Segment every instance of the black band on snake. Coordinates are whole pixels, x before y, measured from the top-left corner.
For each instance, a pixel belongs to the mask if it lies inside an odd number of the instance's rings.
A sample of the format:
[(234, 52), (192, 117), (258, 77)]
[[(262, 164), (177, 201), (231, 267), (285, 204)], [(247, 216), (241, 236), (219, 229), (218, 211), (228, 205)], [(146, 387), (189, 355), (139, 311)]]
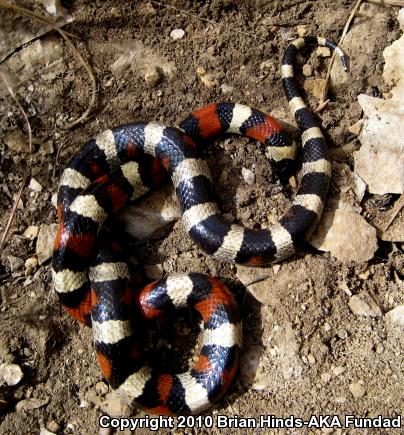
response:
[[(183, 214), (183, 222), (190, 236), (203, 250), (217, 259), (254, 266), (278, 262), (294, 254), (311, 235), (321, 216), (331, 176), (331, 166), (324, 137), (318, 123), (303, 101), (294, 77), (293, 65), (297, 51), (306, 44), (325, 45), (335, 50), (347, 68), (346, 59), (340, 48), (327, 39), (310, 36), (294, 40), (287, 48), (283, 60), (282, 75), (285, 94), (302, 135), (302, 180), (291, 206), (279, 221), (268, 229), (253, 230), (226, 223), (213, 199), (213, 185), (209, 170), (199, 151), (207, 140), (225, 133), (240, 134), (257, 140), (265, 144), (267, 157), (279, 167), (295, 158), (298, 148), (276, 120), (255, 109), (235, 103), (213, 104), (195, 112), (182, 122), (179, 129), (152, 122), (135, 122), (105, 131), (86, 144), (70, 162), (62, 177), (58, 194), (59, 230), (55, 241), (52, 267), (54, 284), (62, 303), (71, 314), (83, 323), (92, 326), (97, 354), (104, 376), (127, 402), (135, 401), (152, 413), (169, 414), (199, 413), (209, 407), (222, 396), (231, 383), (237, 370), (242, 341), (241, 319), (233, 296), (226, 287), (215, 278), (195, 273), (164, 278), (135, 292), (131, 286), (128, 268), (121, 245), (102, 227), (106, 219), (126, 205), (162, 183), (169, 176), (173, 182)], [(147, 365), (142, 352), (137, 322), (131, 318), (136, 307), (144, 318), (156, 318), (168, 309), (190, 307), (203, 319), (204, 331), (202, 350), (196, 364), (187, 372), (175, 375), (163, 373)]]

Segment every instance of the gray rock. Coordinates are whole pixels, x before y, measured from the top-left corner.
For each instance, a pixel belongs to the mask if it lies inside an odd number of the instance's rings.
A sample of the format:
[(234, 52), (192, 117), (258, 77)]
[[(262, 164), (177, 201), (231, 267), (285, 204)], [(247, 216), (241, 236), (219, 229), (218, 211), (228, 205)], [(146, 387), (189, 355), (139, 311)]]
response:
[(20, 269), (24, 266), (24, 261), (23, 259), (12, 255), (8, 255), (7, 258), (9, 262), (11, 272), (14, 272)]
[(53, 246), (57, 231), (58, 225), (56, 224), (49, 224), (51, 225), (42, 224), (40, 227), (36, 244), (36, 252), (39, 264), (41, 265), (49, 259), (51, 258), (53, 251)]

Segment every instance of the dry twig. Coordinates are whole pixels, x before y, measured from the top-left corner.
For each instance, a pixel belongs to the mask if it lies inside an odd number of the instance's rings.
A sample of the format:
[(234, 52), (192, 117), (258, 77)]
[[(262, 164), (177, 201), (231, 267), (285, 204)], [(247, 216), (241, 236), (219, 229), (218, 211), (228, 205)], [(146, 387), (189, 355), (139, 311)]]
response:
[(69, 38), (72, 37), (76, 38), (76, 36), (63, 30), (52, 20), (44, 16), (35, 13), (27, 9), (12, 5), (0, 0), (0, 7), (10, 9), (20, 14), (25, 15), (38, 20), (49, 25), (61, 35), (72, 52), (83, 66), (90, 78), (91, 84), (91, 90), (90, 99), (87, 108), (79, 118), (72, 122), (63, 126), (63, 128), (69, 129), (84, 121), (92, 110), (96, 102), (97, 86), (95, 77), (90, 66), (70, 40)]
[[(336, 55), (335, 50), (329, 64), (322, 92), (320, 99), (319, 105), (315, 111), (319, 112), (325, 108), (328, 103), (328, 100), (325, 100), (328, 90), (329, 86), (329, 82), (331, 71)], [(342, 34), (338, 43), (338, 45), (341, 45), (350, 27), (352, 21), (358, 9), (362, 2), (362, 0), (357, 0), (357, 1), (348, 18), (343, 30)]]
[[(1, 255), (10, 229), (15, 216), (16, 210), (29, 175), (28, 168), (27, 168), (17, 195), (15, 198), (13, 206), (11, 212), (4, 230), (0, 240), (0, 255)], [(6, 88), (10, 95), (14, 100), (19, 108), (23, 116), (25, 121), (28, 134), (28, 138), (29, 150), (32, 154), (32, 133), (30, 123), (27, 115), (23, 108), (16, 97), (4, 74), (0, 72), (0, 76)]]
[[(0, 1), (0, 7), (7, 9), (9, 9), (22, 15), (37, 19), (39, 21), (50, 26), (53, 30), (59, 31), (60, 29), (59, 25), (50, 19), (46, 17), (24, 8), (2, 1)], [(79, 39), (79, 37), (71, 33), (65, 31), (65, 34), (71, 38)]]

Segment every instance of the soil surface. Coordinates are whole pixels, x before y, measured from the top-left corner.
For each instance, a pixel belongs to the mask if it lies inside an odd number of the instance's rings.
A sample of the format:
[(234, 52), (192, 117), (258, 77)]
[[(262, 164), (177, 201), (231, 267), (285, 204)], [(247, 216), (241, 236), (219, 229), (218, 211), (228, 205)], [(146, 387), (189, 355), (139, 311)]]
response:
[[(52, 35), (61, 49), (59, 61), (46, 64), (14, 90), (30, 119), (35, 149), (30, 161), (28, 153), (14, 151), (1, 142), (0, 223), (3, 230), (28, 162), (30, 174), (42, 185), (42, 191), (25, 188), (0, 264), (0, 362), (19, 364), (25, 376), (16, 387), (0, 386), (0, 434), (66, 433), (89, 434), (99, 433), (98, 417), (106, 413), (116, 414), (116, 401), (103, 381), (92, 344), (91, 330), (80, 325), (60, 307), (51, 282), (50, 259), (39, 265), (11, 270), (9, 255), (25, 260), (36, 256), (36, 242), (22, 235), (28, 226), (56, 223), (56, 212), (52, 201), (62, 170), (75, 152), (91, 137), (107, 128), (136, 120), (154, 120), (176, 125), (194, 110), (214, 101), (233, 101), (255, 107), (282, 120), (295, 129), (282, 88), (280, 69), (282, 55), (289, 41), (304, 31), (338, 40), (353, 5), (353, 1), (301, 0), (248, 0), (170, 1), (171, 7), (160, 6), (154, 2), (105, 0), (96, 2), (70, 1), (64, 4), (75, 20), (64, 28), (82, 39), (74, 43), (91, 65), (97, 80), (97, 105), (85, 123), (67, 130), (62, 126), (78, 117), (87, 107), (90, 89), (88, 77), (61, 38)], [(259, 383), (248, 382), (248, 374), (239, 375), (224, 398), (207, 414), (257, 418), (261, 415), (309, 417), (315, 415), (397, 416), (403, 414), (403, 331), (385, 321), (384, 315), (362, 316), (354, 314), (347, 304), (351, 295), (367, 291), (382, 313), (403, 302), (402, 280), (404, 257), (400, 244), (381, 242), (374, 258), (366, 263), (342, 262), (310, 246), (281, 265), (280, 269), (267, 268), (272, 279), (268, 303), (260, 304), (237, 278), (238, 267), (216, 261), (203, 253), (188, 236), (178, 220), (162, 239), (132, 243), (141, 276), (144, 265), (157, 265), (165, 273), (196, 271), (220, 277), (235, 293), (242, 311), (246, 357), (241, 366), (253, 355), (260, 358)], [(228, 137), (212, 145), (206, 153), (216, 184), (218, 201), (229, 220), (251, 227), (268, 224), (281, 215), (293, 197), (293, 186), (282, 186), (258, 145), (244, 138)], [(395, 19), (396, 9), (385, 8), (389, 17), (389, 32), (380, 36), (360, 80), (353, 80), (348, 92), (331, 94), (329, 103), (319, 115), (331, 149), (341, 147), (353, 138), (348, 129), (362, 117), (356, 95), (363, 93), (379, 96), (387, 91), (381, 77), (384, 48), (399, 36)], [(199, 348), (198, 324), (186, 316), (159, 329), (174, 329), (175, 343), (151, 334), (151, 360), (167, 369), (186, 368), (193, 355), (187, 346)], [(13, 100), (8, 96), (1, 98), (1, 138), (17, 127), (26, 133), (23, 119)], [(310, 63), (314, 77), (324, 77), (330, 60), (309, 49), (303, 52), (300, 64)], [(255, 182), (247, 185), (242, 175), (242, 167), (255, 173)], [(175, 29), (185, 29), (185, 36), (175, 41), (169, 34)], [(145, 416), (142, 410), (123, 408), (124, 415)], [(22, 20), (29, 29), (33, 21), (7, 13), (8, 19)], [(313, 109), (319, 102), (309, 91), (305, 98)], [(176, 433), (222, 431), (204, 428), (185, 431), (177, 428)], [(55, 151), (46, 153), (43, 144), (51, 140)], [(302, 86), (305, 78), (298, 67), (299, 80)], [(223, 432), (246, 433), (241, 428)], [(264, 429), (254, 429), (254, 433), (269, 433)], [(343, 160), (352, 166), (352, 155)], [(340, 428), (325, 433), (343, 433)], [(26, 7), (39, 7), (25, 2)]]

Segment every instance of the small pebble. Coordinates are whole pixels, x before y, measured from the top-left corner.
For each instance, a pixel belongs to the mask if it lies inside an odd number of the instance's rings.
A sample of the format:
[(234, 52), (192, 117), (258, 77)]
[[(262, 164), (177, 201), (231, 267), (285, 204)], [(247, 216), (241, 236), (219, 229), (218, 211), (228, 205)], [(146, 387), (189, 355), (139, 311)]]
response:
[(345, 368), (341, 366), (337, 366), (332, 368), (332, 371), (335, 376), (338, 376), (345, 372)]
[(234, 88), (233, 86), (225, 84), (221, 84), (221, 86), (220, 87), (223, 94), (227, 94), (233, 92)]
[[(366, 317), (381, 317), (382, 313), (379, 307), (374, 303), (368, 303), (364, 298), (364, 294), (362, 297), (358, 295), (353, 295), (350, 299), (348, 303), (350, 310), (356, 315), (360, 315)], [(370, 302), (370, 297), (369, 300)]]
[(28, 188), (29, 187), (32, 191), (37, 192), (41, 192), (43, 189), (42, 185), (34, 178), (31, 178)]
[(400, 305), (386, 313), (386, 318), (390, 321), (404, 327), (404, 305)]
[(19, 365), (15, 364), (4, 363), (0, 365), (0, 383), (4, 382), (6, 385), (10, 386), (14, 386), (18, 384), (21, 380), (23, 377), (23, 373)]
[(28, 258), (25, 262), (25, 270), (26, 276), (31, 275), (32, 273), (38, 265), (38, 260), (36, 256), (35, 256)]
[(61, 428), (59, 424), (56, 421), (52, 420), (47, 424), (47, 428), (49, 431), (57, 433)]
[(31, 240), (34, 240), (37, 236), (39, 231), (39, 227), (37, 226), (28, 226), (25, 230), (23, 234), (24, 236), (25, 237)]
[(183, 38), (185, 34), (185, 31), (182, 29), (175, 29), (170, 32), (170, 37), (174, 40), (178, 40)]
[(313, 68), (310, 64), (307, 64), (303, 65), (303, 70), (302, 68), (303, 75), (307, 77), (312, 76), (313, 72)]
[(340, 329), (337, 333), (339, 338), (344, 339), (346, 339), (348, 336), (348, 334), (346, 330), (342, 329)]
[(58, 224), (49, 224), (51, 225), (42, 224), (40, 227), (36, 244), (36, 252), (39, 264), (42, 264), (50, 258), (52, 257), (53, 251), (53, 244), (56, 236)]
[(160, 80), (161, 77), (159, 72), (157, 68), (153, 67), (154, 68), (149, 68), (145, 73), (144, 78), (146, 83), (149, 88), (152, 88), (156, 86)]
[(24, 266), (24, 260), (16, 256), (10, 255), (8, 255), (7, 258), (9, 262), (11, 272), (14, 272), (20, 269)]
[(362, 384), (358, 382), (354, 383), (352, 383), (349, 385), (349, 389), (352, 395), (356, 398), (360, 398), (364, 396), (366, 391)]
[(70, 434), (75, 432), (76, 429), (74, 424), (70, 423), (69, 422), (66, 426), (66, 432)]
[(310, 353), (307, 357), (309, 364), (313, 365), (317, 362), (316, 361), (313, 355), (311, 354)]
[(377, 353), (379, 354), (383, 353), (384, 349), (384, 347), (381, 343), (377, 343), (375, 347), (376, 354)]
[(331, 52), (329, 48), (327, 47), (323, 47), (321, 46), (316, 49), (316, 53), (318, 57), (329, 57), (331, 56)]
[(321, 379), (323, 383), (327, 383), (331, 380), (332, 376), (329, 372), (325, 372), (321, 374)]
[(255, 180), (255, 174), (251, 170), (244, 167), (242, 169), (242, 175), (245, 182), (250, 185), (254, 184)]

